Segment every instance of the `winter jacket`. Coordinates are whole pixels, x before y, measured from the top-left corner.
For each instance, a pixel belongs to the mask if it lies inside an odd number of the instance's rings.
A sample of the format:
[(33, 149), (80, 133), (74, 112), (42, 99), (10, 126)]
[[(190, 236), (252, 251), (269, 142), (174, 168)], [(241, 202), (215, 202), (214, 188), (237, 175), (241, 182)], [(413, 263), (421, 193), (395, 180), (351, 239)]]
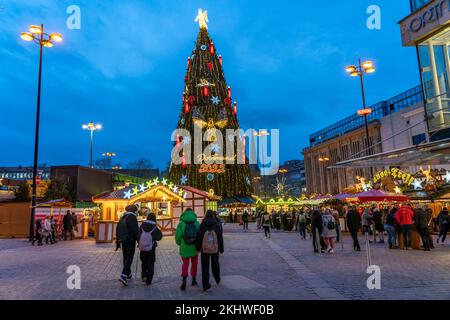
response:
[(242, 216), (242, 221), (244, 222), (248, 222), (249, 220), (249, 215), (247, 211), (244, 211), (243, 215)]
[(146, 221), (143, 221), (139, 229), (138, 236), (138, 241), (143, 232), (152, 232), (153, 247), (152, 250), (154, 250), (157, 246), (157, 241), (161, 240), (163, 236), (161, 231), (157, 226), (155, 222), (148, 220), (144, 220)]
[[(323, 215), (322, 220), (323, 221), (322, 236), (325, 238), (333, 238), (337, 236), (336, 227), (336, 223), (334, 217), (330, 214), (325, 214), (327, 215)], [(334, 223), (334, 228), (329, 230), (328, 225), (330, 222)]]
[(414, 212), (414, 222), (415, 226), (419, 229), (424, 229), (428, 228), (428, 223), (427, 216), (426, 212), (422, 209), (421, 208), (417, 208)]
[[(138, 237), (139, 227), (136, 215), (134, 213), (130, 212), (126, 212), (124, 215), (128, 233), (127, 241), (137, 241)], [(117, 227), (116, 232), (116, 238), (120, 240), (120, 236), (118, 234), (119, 230)]]
[(51, 220), (49, 219), (45, 219), (44, 221), (44, 225), (43, 229), (48, 232), (51, 232), (52, 231)]
[(412, 225), (413, 223), (414, 212), (407, 206), (403, 206), (397, 211), (396, 216), (396, 220), (398, 224), (402, 226), (405, 225)]
[(63, 226), (65, 230), (69, 230), (73, 228), (73, 221), (72, 217), (70, 213), (67, 213), (63, 218)]
[(448, 211), (444, 210), (442, 210), (439, 214), (437, 218), (440, 231), (444, 230), (444, 227), (447, 227), (447, 230), (450, 222), (450, 219)]
[(199, 231), (200, 225), (198, 221), (196, 214), (192, 211), (186, 211), (180, 216), (180, 221), (177, 227), (175, 237), (176, 244), (180, 247), (179, 252), (180, 256), (183, 258), (193, 257), (197, 255), (195, 244), (186, 244), (184, 240), (185, 231), (187, 223), (194, 223)]
[(396, 226), (396, 214), (398, 210), (394, 208), (386, 215), (385, 223), (386, 225), (395, 226)]
[(358, 212), (354, 210), (350, 210), (347, 214), (347, 226), (350, 232), (351, 231), (358, 231), (361, 227), (361, 217)]
[(427, 224), (428, 230), (431, 234), (432, 233), (434, 232), (433, 217), (433, 213), (432, 209), (428, 208), (425, 210), (426, 214)]
[(273, 227), (272, 223), (272, 219), (270, 214), (264, 214), (266, 215), (262, 215), (261, 220), (261, 225), (265, 227)]
[(318, 229), (320, 235), (322, 233), (323, 223), (322, 218), (322, 214), (318, 211), (313, 211), (311, 217), (311, 230)]
[(384, 227), (382, 221), (382, 215), (380, 211), (379, 210), (375, 210), (373, 214), (373, 223), (374, 221), (376, 231), (384, 231)]
[(200, 225), (199, 232), (198, 232), (195, 246), (197, 251), (202, 251), (202, 249), (203, 239), (206, 231), (210, 231), (214, 230), (216, 232), (218, 243), (218, 249), (220, 253), (224, 253), (223, 235), (221, 226), (217, 221), (217, 219), (213, 218), (210, 218), (203, 220), (201, 224)]
[(373, 215), (368, 210), (364, 210), (363, 214), (362, 215), (362, 225), (366, 227), (369, 227), (372, 223), (373, 219)]

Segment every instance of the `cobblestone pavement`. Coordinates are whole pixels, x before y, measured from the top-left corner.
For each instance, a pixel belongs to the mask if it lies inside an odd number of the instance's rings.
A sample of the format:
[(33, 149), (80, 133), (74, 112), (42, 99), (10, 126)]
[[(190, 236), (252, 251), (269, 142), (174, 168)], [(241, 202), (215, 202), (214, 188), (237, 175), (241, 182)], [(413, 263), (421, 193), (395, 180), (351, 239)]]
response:
[[(181, 263), (173, 237), (165, 237), (158, 246), (154, 281), (150, 287), (133, 278), (128, 287), (122, 287), (117, 279), (121, 269), (121, 251), (114, 252), (114, 244), (96, 244), (91, 240), (81, 240), (62, 242), (52, 245), (32, 246), (22, 239), (0, 240), (0, 299), (176, 299), (180, 300), (197, 299), (253, 299), (257, 300), (290, 299), (450, 299), (450, 245), (438, 245), (434, 252), (389, 250), (382, 244), (372, 245), (372, 262), (381, 268), (381, 290), (367, 290), (366, 255), (364, 251), (356, 253), (351, 250), (351, 241), (349, 237), (344, 238), (344, 250), (338, 244), (335, 254), (313, 254), (310, 240), (302, 241), (297, 233), (273, 232), (270, 241), (251, 224), (249, 232), (244, 232), (236, 225), (225, 225), (225, 254), (220, 256), (222, 283), (218, 286), (213, 283), (213, 290), (205, 293), (198, 287), (189, 287), (185, 293), (179, 290)], [(81, 270), (81, 290), (67, 290), (66, 282), (69, 275), (65, 271), (69, 265), (78, 265)], [(135, 268), (136, 257), (132, 267), (134, 276)]]

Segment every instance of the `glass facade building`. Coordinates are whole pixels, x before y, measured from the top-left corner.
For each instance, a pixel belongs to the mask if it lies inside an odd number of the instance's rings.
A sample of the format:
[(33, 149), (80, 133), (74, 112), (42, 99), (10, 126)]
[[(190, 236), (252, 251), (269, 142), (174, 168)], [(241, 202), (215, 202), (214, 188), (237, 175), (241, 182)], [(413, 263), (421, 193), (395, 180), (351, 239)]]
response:
[[(368, 117), (369, 123), (380, 119), (390, 114), (411, 106), (423, 101), (422, 89), (420, 85), (413, 88), (391, 98), (385, 101), (379, 102), (371, 106), (372, 112)], [(358, 128), (364, 126), (364, 117), (355, 114), (345, 118), (333, 124), (310, 135), (310, 147), (315, 146), (329, 140), (345, 134)]]

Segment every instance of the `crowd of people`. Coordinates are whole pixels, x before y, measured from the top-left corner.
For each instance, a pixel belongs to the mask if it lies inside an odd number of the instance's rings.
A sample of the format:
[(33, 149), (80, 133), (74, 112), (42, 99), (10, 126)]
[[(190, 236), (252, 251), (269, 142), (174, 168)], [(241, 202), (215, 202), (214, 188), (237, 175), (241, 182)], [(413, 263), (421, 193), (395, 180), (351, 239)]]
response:
[(57, 223), (52, 215), (47, 215), (44, 220), (38, 219), (35, 222), (35, 232), (34, 237), (32, 241), (32, 245), (35, 245), (36, 241), (38, 246), (42, 246), (44, 241), (47, 244), (53, 244), (57, 242), (57, 237), (58, 235), (60, 240), (67, 240), (69, 234), (72, 241), (75, 237), (75, 231), (78, 231), (78, 221), (75, 213), (68, 210), (67, 211), (62, 220), (62, 229), (60, 233), (57, 230)]
[(341, 221), (345, 221), (347, 229), (352, 237), (354, 250), (360, 252), (361, 248), (357, 234), (361, 233), (366, 236), (369, 243), (385, 243), (386, 234), (389, 249), (400, 249), (399, 241), (402, 241), (402, 247), (406, 250), (412, 250), (412, 231), (416, 230), (420, 236), (423, 250), (428, 251), (434, 248), (433, 233), (436, 225), (438, 227), (438, 236), (435, 242), (444, 243), (450, 227), (450, 221), (448, 209), (444, 207), (437, 217), (433, 218), (433, 210), (426, 205), (412, 205), (408, 203), (385, 206), (362, 207), (350, 206), (344, 207), (339, 210), (326, 206), (320, 206), (306, 207), (284, 211), (257, 212), (257, 227), (264, 229), (265, 236), (270, 238), (270, 229), (289, 231), (296, 230), (300, 235), (302, 240), (306, 240), (307, 232), (312, 240), (314, 252), (334, 253), (334, 243), (341, 241)]
[[(201, 223), (198, 220), (197, 216), (193, 210), (189, 208), (182, 213), (175, 234), (175, 241), (179, 248), (179, 254), (182, 261), (180, 290), (186, 290), (188, 277), (191, 276), (191, 286), (198, 286), (197, 277), (199, 255), (201, 260), (202, 280), (203, 291), (209, 291), (211, 287), (209, 270), (211, 265), (213, 278), (218, 285), (221, 280), (220, 273), (219, 254), (224, 253), (222, 222), (215, 211), (208, 210)], [(139, 227), (137, 218), (138, 206), (129, 204), (126, 208), (126, 213), (121, 217), (116, 230), (116, 250), (122, 247), (123, 261), (123, 268), (119, 280), (125, 287), (132, 278), (131, 267), (135, 253), (136, 243), (140, 251), (140, 258), (142, 266), (141, 278), (147, 285), (151, 285), (153, 279), (157, 242), (162, 239), (162, 233), (156, 224), (156, 215), (147, 208), (142, 208), (141, 212), (148, 217)]]

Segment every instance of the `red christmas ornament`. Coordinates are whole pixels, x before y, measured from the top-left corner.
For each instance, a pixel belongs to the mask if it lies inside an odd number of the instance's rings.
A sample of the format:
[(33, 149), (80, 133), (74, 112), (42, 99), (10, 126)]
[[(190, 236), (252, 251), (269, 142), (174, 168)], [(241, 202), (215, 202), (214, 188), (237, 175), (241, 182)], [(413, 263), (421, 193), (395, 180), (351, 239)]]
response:
[(215, 51), (214, 46), (212, 40), (209, 47), (209, 51), (210, 55), (214, 55)]
[(188, 69), (189, 69), (191, 61), (191, 59), (189, 56), (187, 60), (187, 65)]
[(185, 75), (185, 82), (189, 81), (188, 80), (188, 75)]
[(231, 88), (232, 87), (228, 86), (227, 91), (228, 98), (232, 99), (231, 98)]
[(232, 99), (228, 97), (224, 99), (224, 103), (227, 105), (231, 105), (232, 100), (230, 100)]
[(212, 62), (208, 62), (208, 69), (211, 70), (213, 69), (213, 65)]
[(234, 103), (233, 114), (236, 115), (237, 113), (237, 102), (235, 101)]
[(209, 93), (209, 90), (207, 86), (204, 86), (203, 89), (203, 95), (206, 97), (208, 97)]
[(189, 113), (189, 104), (187, 100), (185, 103), (185, 113)]
[(218, 58), (219, 58), (219, 61), (222, 67), (222, 57), (220, 54)]
[(190, 105), (193, 105), (196, 101), (196, 100), (195, 96), (191, 95), (190, 97), (189, 95), (188, 101)]

